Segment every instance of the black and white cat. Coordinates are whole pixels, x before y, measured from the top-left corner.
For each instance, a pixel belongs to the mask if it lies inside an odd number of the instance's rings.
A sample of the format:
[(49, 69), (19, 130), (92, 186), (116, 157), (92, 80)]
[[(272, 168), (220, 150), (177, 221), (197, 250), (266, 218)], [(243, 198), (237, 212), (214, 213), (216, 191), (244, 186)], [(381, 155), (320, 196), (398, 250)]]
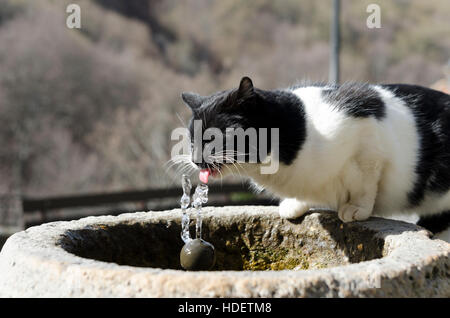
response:
[[(313, 208), (325, 208), (337, 211), (340, 219), (345, 222), (368, 219), (372, 214), (383, 216), (401, 213), (415, 214), (431, 220), (430, 216), (440, 214), (448, 225), (450, 206), (450, 95), (420, 86), (402, 84), (378, 85), (347, 83), (339, 86), (327, 85), (302, 85), (280, 90), (263, 90), (255, 88), (250, 78), (243, 77), (238, 88), (220, 92), (205, 97), (192, 93), (182, 93), (182, 99), (194, 111), (190, 126), (191, 133), (193, 120), (203, 120), (203, 127), (216, 127), (225, 133), (227, 127), (279, 128), (279, 157), (270, 159), (279, 161), (279, 170), (273, 174), (261, 174), (258, 167), (263, 162), (239, 164), (240, 173), (248, 176), (259, 186), (282, 198), (279, 209), (282, 218), (296, 218)], [(230, 173), (233, 165), (220, 163), (210, 164), (203, 162), (197, 166), (224, 175)]]

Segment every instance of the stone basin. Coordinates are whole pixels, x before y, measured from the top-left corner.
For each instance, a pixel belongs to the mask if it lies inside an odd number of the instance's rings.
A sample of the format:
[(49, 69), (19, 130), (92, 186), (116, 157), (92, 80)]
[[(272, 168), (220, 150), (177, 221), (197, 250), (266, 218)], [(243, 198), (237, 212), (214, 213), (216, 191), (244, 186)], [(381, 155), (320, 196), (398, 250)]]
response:
[[(187, 272), (180, 268), (179, 253), (183, 245), (180, 235), (181, 211), (141, 212), (111, 216), (89, 217), (74, 221), (46, 223), (15, 234), (8, 239), (0, 254), (0, 296), (5, 297), (450, 297), (450, 244), (431, 237), (429, 232), (413, 224), (374, 217), (362, 222), (342, 223), (334, 212), (316, 210), (292, 222), (278, 217), (277, 207), (245, 206), (204, 208), (203, 238), (216, 246), (217, 262), (212, 271)], [(191, 234), (195, 224), (191, 221)]]

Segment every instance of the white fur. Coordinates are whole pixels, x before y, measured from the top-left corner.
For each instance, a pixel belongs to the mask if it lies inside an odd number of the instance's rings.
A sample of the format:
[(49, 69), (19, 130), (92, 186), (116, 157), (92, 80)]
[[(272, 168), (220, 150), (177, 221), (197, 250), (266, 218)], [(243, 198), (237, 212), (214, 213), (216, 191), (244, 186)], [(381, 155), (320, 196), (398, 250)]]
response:
[(378, 86), (374, 86), (381, 96), (386, 106), (386, 116), (380, 121), (374, 118), (358, 118), (350, 117), (324, 101), (321, 97), (321, 87), (302, 87), (293, 92), (302, 102), (305, 108), (307, 137), (297, 157), (291, 165), (287, 166), (280, 163), (279, 171), (275, 174), (269, 175), (260, 174), (257, 165), (243, 164), (242, 167), (259, 185), (276, 194), (286, 198), (280, 205), (280, 216), (287, 218), (295, 218), (303, 214), (310, 208), (325, 208), (337, 211), (341, 220), (345, 222), (367, 219), (373, 212), (380, 215), (389, 215), (400, 212), (406, 212), (423, 214), (429, 212), (439, 212), (450, 208), (450, 193), (438, 199), (427, 197), (420, 206), (407, 212), (407, 194), (411, 189), (416, 179), (415, 166), (418, 159), (417, 151), (419, 146), (419, 141), (413, 115), (408, 107), (398, 98), (388, 91)]
[(418, 159), (419, 139), (417, 132), (415, 120), (411, 110), (405, 105), (403, 101), (396, 97), (390, 92), (382, 88), (374, 86), (380, 94), (386, 107), (386, 117), (379, 123), (380, 131), (382, 137), (383, 149), (385, 149), (387, 159), (384, 165), (384, 170), (379, 182), (379, 191), (375, 205), (374, 212), (379, 215), (391, 215), (394, 213), (402, 211), (407, 204), (407, 194), (412, 188), (416, 180), (415, 167)]

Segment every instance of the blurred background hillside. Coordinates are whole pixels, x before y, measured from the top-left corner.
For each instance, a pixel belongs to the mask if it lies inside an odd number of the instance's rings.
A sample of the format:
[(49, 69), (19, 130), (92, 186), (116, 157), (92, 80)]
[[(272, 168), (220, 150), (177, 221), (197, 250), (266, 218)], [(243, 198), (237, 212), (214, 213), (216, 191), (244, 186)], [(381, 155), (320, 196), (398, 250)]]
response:
[[(329, 28), (332, 7), (331, 1), (269, 0), (250, 1), (246, 0), (69, 0), (0, 0), (0, 193), (43, 196), (168, 186), (180, 183), (173, 171), (166, 172), (163, 166), (170, 156), (170, 132), (189, 118), (189, 112), (180, 99), (181, 91), (194, 91), (204, 94), (236, 86), (242, 75), (250, 75), (256, 86), (266, 89), (284, 87), (301, 80), (328, 80)], [(404, 82), (429, 86), (444, 77), (444, 67), (450, 57), (450, 2), (446, 0), (419, 0), (375, 1), (381, 8), (381, 29), (368, 29), (366, 25), (368, 1), (342, 0), (342, 24), (341, 79), (374, 82)], [(66, 24), (66, 5), (76, 2), (81, 8), (81, 29), (67, 29)]]

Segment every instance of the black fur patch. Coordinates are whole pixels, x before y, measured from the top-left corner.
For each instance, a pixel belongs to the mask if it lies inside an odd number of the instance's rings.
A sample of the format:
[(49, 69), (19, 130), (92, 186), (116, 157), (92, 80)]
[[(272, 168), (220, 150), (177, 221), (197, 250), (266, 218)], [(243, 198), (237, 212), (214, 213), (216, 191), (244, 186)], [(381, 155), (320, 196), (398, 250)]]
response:
[(366, 84), (350, 83), (346, 83), (340, 86), (326, 87), (322, 92), (322, 96), (326, 102), (332, 105), (337, 109), (345, 112), (348, 116), (357, 117), (374, 117), (380, 120), (385, 116), (385, 105), (378, 93), (378, 92)]
[(443, 231), (447, 229), (450, 225), (450, 211), (447, 211), (440, 214), (431, 215), (427, 216), (422, 216), (416, 224), (425, 228), (435, 234)]
[(256, 120), (253, 124), (259, 127), (279, 128), (279, 149), (280, 161), (287, 165), (291, 164), (295, 159), (297, 155), (306, 139), (306, 121), (304, 107), (301, 101), (297, 96), (290, 92), (277, 90), (273, 91), (269, 91), (257, 90), (257, 104), (262, 106), (255, 110)]
[(420, 140), (419, 158), (416, 167), (417, 180), (412, 190), (408, 195), (409, 203), (413, 206), (418, 205), (423, 199), (426, 192), (432, 192), (441, 194), (450, 190), (450, 96), (444, 93), (427, 88), (413, 85), (399, 84), (381, 85), (395, 94), (394, 95), (402, 99), (411, 110), (414, 115)]

